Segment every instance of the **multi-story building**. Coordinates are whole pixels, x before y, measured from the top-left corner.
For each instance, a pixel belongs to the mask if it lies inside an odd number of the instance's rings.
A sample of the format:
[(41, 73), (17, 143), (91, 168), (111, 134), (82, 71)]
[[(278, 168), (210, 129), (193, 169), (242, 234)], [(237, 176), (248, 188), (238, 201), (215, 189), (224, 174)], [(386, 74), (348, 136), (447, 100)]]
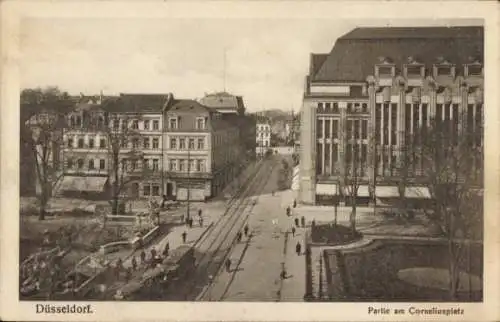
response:
[[(406, 139), (415, 134), (418, 129), (429, 127), (432, 120), (450, 122), (457, 136), (462, 131), (474, 131), (477, 135), (477, 146), (482, 146), (483, 92), (483, 29), (479, 27), (433, 27), (429, 28), (357, 28), (338, 39), (329, 54), (311, 54), (309, 74), (306, 78), (301, 118), (300, 188), (299, 199), (304, 203), (329, 202), (337, 196), (346, 198), (345, 174), (352, 173), (353, 155), (359, 156), (359, 178), (358, 202), (369, 202), (385, 197), (396, 197), (398, 193), (397, 183), (401, 180), (397, 167), (402, 161), (402, 151), (408, 147)], [(424, 162), (413, 156), (409, 182), (412, 189), (421, 196), (429, 196), (429, 192), (422, 181)], [(481, 157), (479, 152), (477, 164), (480, 171)]]
[(269, 122), (259, 121), (256, 125), (256, 136), (257, 152), (259, 155), (263, 155), (267, 150), (267, 148), (271, 147), (271, 126)]
[(163, 110), (169, 99), (169, 95), (137, 94), (122, 94), (117, 98), (108, 100), (104, 102), (88, 103), (80, 103), (67, 116), (68, 125), (65, 129), (64, 138), (64, 177), (58, 190), (63, 194), (76, 194), (108, 196), (112, 189), (118, 189), (120, 194), (126, 195), (131, 198), (161, 196), (163, 189)]
[(167, 170), (166, 194), (180, 200), (204, 200), (219, 193), (236, 174), (238, 170), (239, 158), (241, 154), (239, 140), (239, 132), (237, 124), (231, 124), (223, 119), (223, 114), (205, 106), (194, 100), (184, 100), (172, 99), (165, 111), (165, 138), (164, 145), (165, 153), (164, 166)]
[(250, 160), (255, 159), (255, 141), (252, 139), (255, 137), (256, 127), (254, 119), (245, 113), (246, 109), (242, 96), (236, 96), (226, 92), (216, 92), (218, 93), (206, 94), (200, 101), (201, 104), (217, 111), (222, 114), (222, 118), (226, 121), (239, 127), (240, 139), (240, 144), (243, 153), (242, 158)]

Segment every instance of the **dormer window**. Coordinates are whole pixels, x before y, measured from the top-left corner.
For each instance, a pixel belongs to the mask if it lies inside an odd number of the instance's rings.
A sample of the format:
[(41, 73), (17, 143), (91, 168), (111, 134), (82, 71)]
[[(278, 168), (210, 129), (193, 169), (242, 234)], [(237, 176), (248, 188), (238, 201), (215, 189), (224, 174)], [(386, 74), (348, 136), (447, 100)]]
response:
[(451, 76), (452, 74), (452, 67), (450, 66), (436, 66), (436, 75), (439, 76)]
[(394, 75), (395, 70), (394, 66), (391, 66), (383, 65), (381, 66), (377, 66), (376, 69), (376, 75), (378, 75), (378, 77), (393, 77)]
[(176, 129), (178, 126), (178, 121), (176, 117), (173, 117), (169, 118), (169, 128), (172, 129)]
[(423, 77), (424, 75), (424, 66), (422, 65), (406, 65), (405, 68), (405, 74), (407, 78), (416, 77)]
[(433, 71), (434, 77), (443, 76), (449, 76), (454, 77), (455, 75), (455, 69), (454, 65), (449, 62), (449, 61), (442, 57), (438, 57), (438, 61), (433, 67)]
[(482, 76), (482, 65), (478, 63), (476, 64), (469, 64), (465, 66), (466, 76)]

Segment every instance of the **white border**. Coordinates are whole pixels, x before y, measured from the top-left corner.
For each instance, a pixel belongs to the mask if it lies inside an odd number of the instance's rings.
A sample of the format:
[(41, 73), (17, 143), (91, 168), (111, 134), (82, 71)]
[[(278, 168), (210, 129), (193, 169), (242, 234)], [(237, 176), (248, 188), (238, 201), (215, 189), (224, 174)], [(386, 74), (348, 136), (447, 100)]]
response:
[[(498, 72), (499, 46), (498, 5), (494, 2), (455, 2), (451, 1), (435, 2), (373, 2), (330, 2), (296, 1), (290, 2), (192, 1), (140, 2), (96, 1), (74, 2), (10, 1), (1, 3), (1, 47), (2, 51), (1, 82), (1, 154), (1, 173), (0, 276), (0, 319), (5, 320), (64, 320), (69, 321), (156, 320), (209, 321), (232, 320), (280, 320), (293, 321), (316, 320), (350, 320), (355, 321), (372, 320), (402, 321), (419, 319), (414, 316), (376, 316), (367, 314), (368, 303), (333, 303), (325, 304), (311, 303), (303, 304), (281, 303), (169, 303), (162, 302), (114, 303), (90, 302), (95, 312), (91, 315), (36, 315), (34, 308), (35, 303), (19, 302), (17, 296), (18, 233), (19, 229), (18, 213), (19, 197), (18, 187), (19, 155), (18, 135), (19, 131), (19, 80), (17, 60), (19, 27), (24, 17), (61, 17), (182, 18), (283, 18), (352, 19), (359, 22), (377, 19), (393, 20), (422, 19), (483, 18), (485, 22), (485, 82), (485, 101), (488, 108), (485, 114), (486, 168), (485, 197), (485, 275), (484, 304), (459, 304), (466, 311), (464, 316), (427, 316), (426, 319), (479, 321), (500, 319), (499, 279), (498, 238), (499, 218), (498, 212), (499, 180), (498, 171), (499, 159), (498, 138), (500, 138), (499, 127)], [(380, 303), (375, 307), (407, 308), (412, 304)], [(433, 307), (432, 303), (417, 305), (421, 307)], [(445, 308), (448, 304), (435, 304)]]

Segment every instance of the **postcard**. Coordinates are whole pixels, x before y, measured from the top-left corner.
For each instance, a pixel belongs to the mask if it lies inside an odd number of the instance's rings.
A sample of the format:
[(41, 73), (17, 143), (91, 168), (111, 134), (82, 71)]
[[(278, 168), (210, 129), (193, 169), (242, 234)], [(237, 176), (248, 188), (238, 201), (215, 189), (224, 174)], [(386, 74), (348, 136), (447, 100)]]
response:
[(159, 321), (329, 321), (396, 320), (490, 321), (499, 319), (498, 157), (498, 4), (491, 2), (326, 2), (160, 1), (36, 2), (6, 2), (2, 4), (1, 179), (1, 318), (5, 320), (46, 321)]

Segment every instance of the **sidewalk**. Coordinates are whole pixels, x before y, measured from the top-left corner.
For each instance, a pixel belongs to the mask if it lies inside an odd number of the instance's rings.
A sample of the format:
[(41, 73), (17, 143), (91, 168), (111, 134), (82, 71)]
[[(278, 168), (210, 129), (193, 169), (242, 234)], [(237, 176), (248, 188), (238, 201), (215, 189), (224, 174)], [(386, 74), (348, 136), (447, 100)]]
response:
[[(289, 232), (285, 259), (285, 268), (287, 273), (287, 277), (283, 282), (281, 293), (281, 301), (290, 301), (295, 302), (299, 301), (302, 302), (306, 290), (305, 275), (306, 273), (304, 249), (305, 241), (304, 239), (305, 235), (305, 228), (297, 228), (294, 238), (291, 232)], [(301, 245), (301, 255), (297, 255), (295, 248), (298, 241)]]

